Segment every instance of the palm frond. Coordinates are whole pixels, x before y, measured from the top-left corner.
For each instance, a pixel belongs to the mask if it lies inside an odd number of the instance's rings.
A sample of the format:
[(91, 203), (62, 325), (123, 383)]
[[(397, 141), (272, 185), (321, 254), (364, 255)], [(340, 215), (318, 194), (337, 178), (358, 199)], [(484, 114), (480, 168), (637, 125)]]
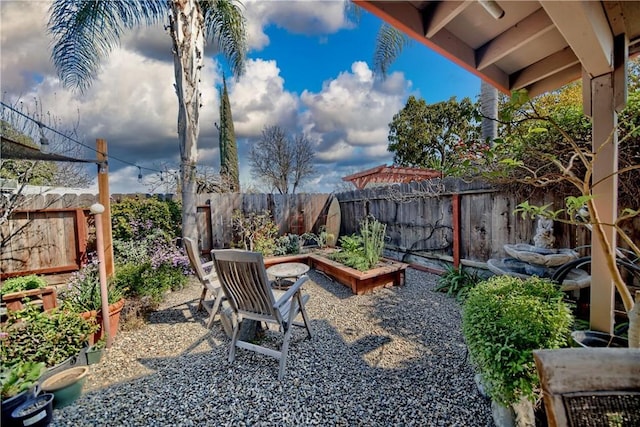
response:
[(118, 46), (123, 29), (144, 25), (151, 25), (166, 19), (169, 10), (167, 0), (110, 1), (106, 0), (59, 0), (53, 2), (50, 8), (50, 16), (47, 29), (54, 39), (52, 54), (52, 60), (65, 87), (73, 87), (83, 91), (87, 89), (99, 71), (101, 60), (107, 57), (113, 48)]
[(230, 65), (235, 76), (237, 77), (243, 74), (247, 49), (245, 21), (241, 8), (241, 3), (235, 0), (201, 0), (200, 5), (204, 17), (205, 37), (216, 44), (219, 51), (223, 53)]
[(382, 74), (382, 76), (386, 77), (388, 70), (391, 65), (399, 56), (405, 47), (409, 45), (410, 40), (405, 34), (393, 27), (385, 23), (379, 29), (376, 41), (376, 45), (374, 55), (374, 72)]

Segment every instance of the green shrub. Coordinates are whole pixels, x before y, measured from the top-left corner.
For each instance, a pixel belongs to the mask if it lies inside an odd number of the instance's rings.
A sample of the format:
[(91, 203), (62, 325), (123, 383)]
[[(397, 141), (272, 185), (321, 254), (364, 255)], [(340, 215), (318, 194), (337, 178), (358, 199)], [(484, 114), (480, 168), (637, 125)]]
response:
[(282, 236), (276, 240), (275, 247), (273, 253), (275, 255), (300, 254), (300, 236), (293, 234), (288, 234), (283, 236)]
[(508, 276), (494, 276), (470, 290), (464, 306), (462, 329), (473, 362), (478, 368), (490, 395), (493, 399), (505, 405), (509, 405), (516, 402), (522, 397), (533, 400), (537, 397), (538, 379), (532, 353), (534, 349), (549, 348), (559, 348), (567, 345), (572, 319), (571, 312), (563, 301), (563, 294), (551, 281), (535, 278), (525, 280)]
[(447, 267), (445, 272), (438, 280), (438, 284), (435, 290), (441, 292), (447, 293), (447, 295), (454, 297), (459, 301), (464, 301), (469, 291), (481, 281), (476, 272), (472, 273), (462, 268), (455, 268), (451, 265)]
[[(111, 207), (113, 239), (127, 240), (140, 235), (142, 230), (155, 230), (159, 229), (163, 231), (172, 238), (177, 237), (181, 235), (181, 208), (179, 203), (171, 200), (160, 200), (157, 198), (125, 198), (119, 202), (113, 203)], [(153, 224), (152, 228), (149, 224)]]
[(42, 278), (38, 276), (34, 275), (27, 275), (29, 276), (16, 277), (10, 278), (5, 281), (0, 289), (0, 296), (11, 293), (18, 292), (35, 289), (43, 288), (48, 285), (46, 281)]

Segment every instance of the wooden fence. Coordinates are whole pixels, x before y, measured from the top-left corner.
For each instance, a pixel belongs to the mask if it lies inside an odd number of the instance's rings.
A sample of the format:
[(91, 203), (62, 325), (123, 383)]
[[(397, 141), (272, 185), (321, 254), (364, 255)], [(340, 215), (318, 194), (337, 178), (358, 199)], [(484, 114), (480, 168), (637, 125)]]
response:
[(226, 193), (222, 194), (215, 194), (199, 195), (197, 220), (200, 237), (199, 247), (203, 253), (208, 253), (212, 248), (229, 248), (233, 237), (232, 215), (235, 210), (240, 210), (244, 215), (269, 211), (278, 228), (281, 235), (286, 233), (301, 234), (308, 232), (317, 232), (320, 225), (325, 224), (328, 207), (331, 200), (329, 194), (255, 194)]
[[(346, 192), (338, 194), (303, 194), (287, 195), (265, 194), (213, 194), (199, 195), (197, 217), (201, 252), (207, 255), (211, 249), (229, 247), (232, 240), (232, 216), (235, 209), (245, 214), (269, 211), (281, 234), (315, 232), (325, 223), (328, 208), (334, 196), (339, 200), (342, 220), (340, 235), (351, 234), (358, 230), (359, 221), (369, 213), (387, 225), (387, 249), (393, 257), (441, 270), (443, 263), (459, 261), (463, 264), (480, 267), (489, 259), (507, 257), (502, 246), (507, 243), (532, 243), (536, 222), (512, 213), (522, 199), (512, 194), (498, 192), (489, 185), (447, 179)], [(88, 207), (97, 201), (97, 196), (89, 194), (73, 195), (38, 195), (33, 198), (0, 227), (0, 237), (21, 228), (19, 236), (3, 248), (0, 257), (0, 273), (2, 278), (18, 274), (76, 271), (85, 259), (90, 232)], [(574, 247), (590, 243), (590, 233), (583, 228), (555, 223), (556, 247)], [(562, 197), (547, 194), (528, 200), (533, 204), (553, 203), (562, 206)], [(639, 219), (632, 226), (632, 236), (638, 242)], [(133, 195), (120, 195), (112, 198), (129, 197)]]
[[(66, 273), (78, 270), (86, 260), (91, 231), (89, 207), (98, 200), (94, 194), (39, 194), (25, 197), (25, 201), (0, 228), (0, 237), (4, 241), (6, 237), (15, 234), (3, 244), (0, 254), (0, 278), (29, 274)], [(211, 249), (229, 247), (232, 240), (232, 213), (237, 209), (245, 214), (269, 211), (278, 227), (280, 234), (289, 233), (301, 234), (318, 230), (319, 226), (324, 224), (330, 198), (330, 194), (306, 194), (284, 195), (262, 194), (236, 194), (213, 194), (199, 195), (197, 217), (200, 245), (203, 254), (208, 254)], [(126, 197), (149, 197), (149, 195), (112, 195), (112, 199), (116, 201)], [(171, 195), (160, 195), (162, 199)]]
[(78, 270), (86, 258), (90, 216), (87, 208), (97, 200), (96, 196), (91, 194), (67, 194), (63, 195), (53, 194), (39, 194), (31, 196), (24, 196), (24, 201), (20, 206), (0, 228), (0, 238), (3, 242), (0, 254), (0, 278), (6, 278), (14, 275), (31, 274), (64, 273)]
[[(440, 271), (444, 262), (455, 262), (457, 256), (463, 265), (482, 267), (489, 258), (506, 258), (503, 246), (508, 243), (532, 243), (536, 225), (535, 221), (522, 218), (512, 212), (523, 200), (512, 194), (498, 192), (489, 185), (481, 183), (468, 183), (458, 180), (445, 179), (427, 182), (406, 184), (347, 192), (337, 194), (342, 214), (341, 235), (357, 232), (360, 219), (369, 214), (387, 225), (387, 249), (395, 256), (407, 262), (419, 263)], [(589, 243), (589, 232), (581, 228), (555, 223), (556, 247), (574, 247)], [(554, 200), (553, 195), (548, 194), (529, 201), (533, 204), (556, 202), (556, 206), (562, 205), (562, 199)]]

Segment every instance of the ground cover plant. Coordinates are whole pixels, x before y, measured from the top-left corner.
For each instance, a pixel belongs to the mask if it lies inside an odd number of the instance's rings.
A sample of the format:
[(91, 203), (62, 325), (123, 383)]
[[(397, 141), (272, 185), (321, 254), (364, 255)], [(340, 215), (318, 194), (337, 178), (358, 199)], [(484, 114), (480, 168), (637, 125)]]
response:
[(438, 283), (435, 289), (437, 291), (445, 293), (450, 296), (455, 298), (459, 301), (464, 301), (470, 290), (478, 284), (481, 280), (477, 273), (468, 271), (461, 267), (456, 268), (451, 265), (446, 268), (445, 273), (438, 279)]

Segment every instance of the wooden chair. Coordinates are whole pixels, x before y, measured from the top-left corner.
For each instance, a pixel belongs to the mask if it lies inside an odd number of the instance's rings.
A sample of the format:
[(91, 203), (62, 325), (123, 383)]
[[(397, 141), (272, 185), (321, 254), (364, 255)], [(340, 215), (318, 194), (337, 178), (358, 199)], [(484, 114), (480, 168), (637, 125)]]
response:
[[(197, 242), (190, 238), (183, 238), (184, 246), (192, 266), (198, 279), (202, 283), (203, 287), (198, 306), (198, 310), (205, 309), (209, 315), (207, 322), (207, 327), (210, 328), (219, 309), (224, 295), (221, 289), (212, 261), (204, 263), (202, 263), (200, 256)], [(207, 293), (211, 293), (212, 300), (207, 300)]]
[(541, 384), (546, 412), (549, 426), (640, 426), (640, 349), (608, 348), (574, 348), (576, 349), (538, 350), (533, 352)]
[[(287, 291), (274, 291), (268, 278), (261, 253), (235, 250), (212, 250), (212, 257), (222, 288), (235, 315), (233, 332), (229, 355), (229, 363), (234, 361), (236, 347), (242, 348), (280, 359), (278, 380), (283, 378), (285, 371), (288, 350), (293, 326), (305, 327), (310, 338), (312, 334), (305, 306), (309, 295), (302, 295), (301, 290), (302, 285), (308, 280), (308, 276), (302, 275)], [(283, 341), (280, 351), (244, 341), (239, 339), (241, 325), (244, 320), (250, 320), (277, 325), (279, 331), (284, 334)], [(299, 313), (302, 314), (303, 323), (293, 321)]]

